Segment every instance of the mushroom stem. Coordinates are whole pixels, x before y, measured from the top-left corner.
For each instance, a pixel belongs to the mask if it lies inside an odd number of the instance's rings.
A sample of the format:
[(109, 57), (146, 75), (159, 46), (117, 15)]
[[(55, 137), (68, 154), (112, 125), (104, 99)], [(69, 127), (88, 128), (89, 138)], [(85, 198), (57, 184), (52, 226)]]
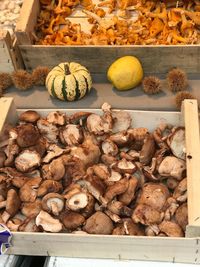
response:
[(51, 209), (53, 214), (55, 215), (59, 215), (59, 211), (57, 203), (54, 201), (52, 201), (51, 204)]
[[(8, 201), (4, 200), (6, 201), (1, 201), (0, 204), (0, 209), (4, 208), (5, 206), (6, 208), (6, 202)], [(1, 195), (0, 197), (3, 198)]]

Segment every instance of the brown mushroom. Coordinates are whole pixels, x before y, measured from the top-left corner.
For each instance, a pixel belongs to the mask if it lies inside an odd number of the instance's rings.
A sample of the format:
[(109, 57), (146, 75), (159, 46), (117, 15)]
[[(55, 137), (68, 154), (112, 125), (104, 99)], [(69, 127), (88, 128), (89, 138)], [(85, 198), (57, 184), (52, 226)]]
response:
[(37, 122), (37, 126), (39, 130), (42, 135), (43, 136), (47, 139), (49, 143), (57, 143), (58, 139), (57, 140), (59, 132), (57, 127), (51, 123), (50, 124), (47, 120), (43, 119), (39, 119)]
[(40, 177), (34, 177), (36, 178), (31, 178), (20, 188), (19, 192), (19, 196), (22, 202), (35, 202), (37, 195), (37, 191), (42, 180)]
[(94, 134), (97, 135), (102, 135), (106, 133), (110, 133), (112, 129), (112, 119), (111, 115), (103, 114), (105, 115), (101, 116), (97, 114), (92, 114), (87, 117), (87, 128), (89, 132)]
[(140, 204), (144, 204), (152, 207), (152, 208), (157, 210), (160, 211), (162, 210), (170, 194), (169, 193), (168, 189), (165, 185), (160, 183), (161, 184), (146, 183), (142, 188), (142, 190), (139, 197), (137, 201)]
[(51, 179), (57, 181), (61, 180), (65, 174), (65, 167), (61, 157), (58, 158), (53, 160), (50, 164), (42, 166), (42, 173), (43, 179)]
[(118, 200), (124, 204), (125, 205), (129, 205), (131, 202), (135, 197), (135, 193), (138, 185), (138, 181), (136, 177), (132, 176), (128, 181), (128, 187), (127, 189), (123, 194), (119, 195)]
[(158, 171), (161, 176), (168, 177), (172, 177), (178, 180), (181, 180), (186, 169), (186, 165), (185, 161), (184, 161), (173, 156), (166, 156), (161, 163), (158, 168)]
[(139, 159), (142, 164), (147, 165), (150, 163), (155, 153), (156, 148), (155, 146), (155, 142), (153, 136), (150, 134), (146, 135), (146, 136), (144, 140), (144, 143), (140, 152)]
[(122, 174), (129, 173), (127, 174), (132, 174), (137, 170), (137, 166), (135, 165), (136, 164), (130, 161), (127, 161), (127, 160), (123, 158), (123, 159), (120, 160), (115, 163), (115, 164), (111, 167), (115, 170), (121, 173)]
[(29, 172), (34, 169), (40, 166), (41, 160), (41, 158), (39, 154), (35, 151), (31, 151), (27, 149), (25, 150), (23, 150), (15, 159), (15, 166), (18, 171), (25, 172)]
[(45, 138), (41, 137), (40, 137), (36, 145), (28, 147), (29, 150), (32, 151), (36, 151), (38, 154), (39, 152), (39, 154), (41, 158), (45, 155), (47, 148), (47, 142)]
[(13, 232), (18, 231), (20, 226), (23, 222), (22, 220), (15, 218), (13, 218), (9, 220), (8, 221), (6, 225), (7, 226), (9, 230)]
[[(5, 223), (17, 213), (20, 207), (21, 203), (20, 199), (17, 193), (14, 189), (10, 189), (7, 194), (7, 198), (5, 202), (4, 200), (4, 203), (5, 210), (2, 215), (2, 218)], [(3, 208), (2, 204), (3, 204), (1, 201), (0, 206), (1, 204), (1, 208)]]
[(113, 134), (108, 138), (117, 145), (117, 146), (122, 147), (126, 146), (130, 141), (130, 135), (127, 131), (124, 131), (120, 132)]
[(0, 167), (1, 169), (4, 165), (5, 159), (6, 161), (6, 156), (4, 152), (2, 151), (0, 151)]
[(30, 216), (32, 217), (29, 217), (23, 221), (23, 222), (19, 227), (19, 231), (24, 232), (38, 232), (40, 230), (38, 226), (37, 228), (35, 221), (35, 217), (34, 216)]
[(121, 202), (119, 201), (114, 200), (110, 202), (109, 202), (107, 206), (108, 211), (109, 210), (115, 214), (116, 214), (123, 217), (130, 217), (132, 214), (132, 210), (126, 206)]
[(40, 117), (39, 113), (35, 112), (37, 111), (32, 110), (28, 110), (20, 114), (19, 119), (21, 121), (28, 123), (36, 123), (37, 121), (38, 119), (39, 121)]
[(58, 157), (65, 153), (69, 152), (69, 150), (60, 148), (58, 145), (54, 144), (50, 144), (47, 149), (47, 155), (43, 158), (42, 162), (44, 163), (48, 163), (53, 159)]
[(83, 226), (83, 230), (90, 234), (102, 234), (106, 235), (107, 234), (111, 234), (113, 230), (113, 224), (111, 219), (105, 214), (102, 212), (98, 211), (95, 213), (90, 217), (86, 220), (86, 223), (84, 227)]
[(108, 215), (109, 218), (115, 223), (120, 223), (122, 221), (120, 217), (116, 214), (110, 211), (111, 210), (106, 210), (105, 208), (104, 212), (107, 216)]
[(19, 154), (20, 150), (19, 146), (14, 142), (16, 141), (12, 141), (10, 142), (9, 140), (9, 143), (7, 147), (6, 147), (4, 151), (7, 157), (5, 161), (4, 162), (4, 166), (8, 167), (9, 166), (13, 166), (14, 164), (15, 157)]
[(36, 127), (31, 124), (23, 124), (17, 127), (17, 138), (16, 140), (18, 145), (23, 148), (27, 148), (27, 147), (36, 145), (39, 139), (39, 133)]
[(54, 111), (50, 112), (47, 116), (47, 121), (51, 124), (62, 126), (65, 124), (65, 120), (66, 116), (65, 114), (58, 111)]
[(114, 183), (113, 185), (109, 186), (108, 187), (106, 190), (104, 197), (107, 202), (111, 201), (115, 196), (123, 194), (128, 188), (129, 183), (128, 179), (124, 178)]
[(184, 235), (184, 234), (181, 228), (177, 223), (170, 221), (163, 221), (159, 226), (160, 231), (167, 235), (167, 236), (172, 237), (183, 237)]
[(82, 215), (86, 218), (90, 217), (93, 213), (94, 212), (95, 200), (95, 199), (91, 194), (87, 193), (88, 198), (88, 202), (87, 206), (80, 211)]
[(112, 111), (112, 115), (114, 122), (112, 131), (113, 133), (117, 133), (119, 132), (128, 130), (128, 128), (130, 128), (132, 121), (131, 117), (129, 113), (125, 111)]
[(27, 176), (19, 172), (14, 168), (8, 167), (4, 167), (6, 168), (1, 168), (0, 171), (1, 172), (5, 174), (7, 178), (6, 180), (9, 181), (10, 179), (11, 184), (16, 187), (19, 188), (20, 188), (30, 179)]
[(71, 156), (72, 155), (63, 155), (62, 158), (65, 168), (65, 174), (63, 178), (63, 182), (66, 184), (68, 184), (71, 180), (76, 181), (84, 177), (86, 172), (85, 171), (86, 168), (85, 167), (83, 163), (79, 158)]
[(159, 225), (154, 224), (146, 226), (145, 231), (145, 235), (148, 236), (158, 236), (160, 232), (160, 230), (158, 226)]
[(74, 188), (76, 189), (71, 190), (64, 195), (64, 197), (66, 200), (66, 207), (70, 209), (70, 210), (77, 211), (84, 208), (88, 205), (88, 196), (86, 192), (80, 191), (81, 190)]
[(118, 148), (116, 144), (112, 141), (109, 139), (105, 139), (107, 140), (103, 141), (101, 147), (102, 145), (102, 150), (104, 154), (108, 155), (115, 156), (118, 154)]
[(101, 156), (101, 160), (105, 165), (109, 166), (117, 162), (117, 161), (116, 157), (110, 155), (104, 154)]
[(29, 217), (34, 216), (34, 217), (38, 215), (42, 208), (41, 200), (39, 199), (37, 199), (33, 202), (26, 202), (22, 203), (21, 210), (22, 214), (26, 216), (27, 217)]
[(140, 223), (146, 225), (158, 224), (159, 223), (162, 221), (162, 214), (158, 211), (150, 206), (142, 204), (138, 204), (133, 212), (132, 219), (135, 223)]
[(184, 178), (183, 180), (179, 182), (179, 183), (175, 189), (173, 195), (173, 196), (177, 201), (181, 202), (185, 202), (187, 199), (187, 178)]
[(173, 154), (175, 156), (180, 159), (185, 160), (185, 155), (186, 157), (185, 150), (185, 129), (183, 127), (180, 127), (176, 128), (172, 135), (171, 134), (168, 140), (168, 143)]
[(60, 221), (59, 220), (54, 218), (46, 212), (42, 210), (41, 210), (39, 214), (37, 216), (35, 220), (36, 225), (43, 228), (41, 229), (45, 230), (44, 231), (56, 233), (61, 231), (63, 227)]
[(61, 142), (66, 145), (71, 146), (81, 144), (83, 140), (83, 136), (82, 129), (80, 126), (81, 125), (68, 124), (61, 130), (60, 135)]
[(176, 222), (180, 225), (184, 232), (186, 229), (186, 227), (188, 223), (188, 208), (187, 203), (183, 203), (181, 206), (180, 205), (176, 211), (175, 216)]
[(42, 202), (42, 206), (43, 210), (47, 211), (48, 213), (52, 213), (54, 215), (59, 215), (59, 213), (63, 210), (64, 206), (64, 200), (63, 196), (57, 193), (49, 193), (43, 197)]
[(105, 164), (103, 164), (99, 163), (99, 164), (94, 165), (93, 164), (92, 169), (95, 175), (105, 181), (108, 180), (108, 179), (110, 175), (108, 168)]
[(52, 180), (46, 180), (42, 182), (38, 189), (37, 194), (38, 197), (42, 197), (47, 194), (52, 192), (56, 193), (60, 193), (63, 189), (62, 184), (56, 181)]
[(65, 211), (60, 215), (60, 219), (63, 224), (64, 225), (66, 229), (70, 230), (74, 230), (78, 228), (79, 227), (84, 224), (85, 220), (84, 216), (76, 212), (72, 211)]

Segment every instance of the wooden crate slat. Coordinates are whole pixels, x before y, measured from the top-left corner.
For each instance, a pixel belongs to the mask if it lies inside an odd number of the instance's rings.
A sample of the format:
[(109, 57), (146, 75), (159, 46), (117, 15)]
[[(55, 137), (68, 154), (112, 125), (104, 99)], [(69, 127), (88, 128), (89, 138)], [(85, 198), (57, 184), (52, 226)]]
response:
[(45, 65), (52, 67), (64, 61), (76, 61), (84, 65), (93, 73), (106, 75), (107, 69), (114, 60), (122, 56), (133, 55), (137, 57), (141, 60), (145, 73), (149, 73), (156, 74), (154, 73), (165, 74), (172, 68), (177, 67), (183, 68), (187, 73), (200, 74), (200, 46), (183, 46), (179, 47), (175, 46), (107, 46), (54, 46), (24, 45), (20, 47), (26, 68), (30, 70), (34, 68), (38, 65)]

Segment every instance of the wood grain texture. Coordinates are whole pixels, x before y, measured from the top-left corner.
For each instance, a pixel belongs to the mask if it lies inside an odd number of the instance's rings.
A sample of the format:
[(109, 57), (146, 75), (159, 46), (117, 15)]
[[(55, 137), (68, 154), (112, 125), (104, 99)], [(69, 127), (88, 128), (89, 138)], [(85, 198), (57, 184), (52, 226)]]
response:
[(199, 239), (181, 238), (138, 237), (122, 236), (97, 236), (91, 235), (85, 236), (68, 234), (28, 233), (13, 233), (12, 246), (7, 253), (13, 254), (30, 255), (61, 256), (73, 257), (92, 258), (102, 258), (125, 259), (155, 260), (160, 261), (196, 263), (200, 263), (199, 262)]
[(39, 0), (25, 0), (21, 9), (19, 18), (16, 26), (15, 31), (19, 44), (27, 44), (31, 45), (32, 41), (32, 35), (31, 35), (33, 31), (37, 21), (37, 17), (39, 13), (40, 7)]
[(27, 70), (31, 70), (39, 65), (45, 65), (52, 67), (63, 61), (75, 61), (84, 65), (93, 73), (106, 75), (107, 70), (111, 63), (118, 58), (127, 55), (133, 55), (139, 58), (142, 63), (145, 72), (147, 73), (162, 74), (167, 72), (174, 67), (179, 67), (184, 69), (188, 73), (200, 74), (200, 46), (122, 46), (51, 46), (42, 46), (34, 45), (28, 46), (22, 45), (20, 48)]
[(186, 150), (187, 172), (187, 182), (188, 204), (188, 217), (189, 225), (187, 228), (187, 236), (191, 236), (195, 235), (200, 236), (200, 147), (199, 126), (198, 105), (196, 100), (185, 100), (183, 104), (183, 111), (185, 124), (186, 134)]

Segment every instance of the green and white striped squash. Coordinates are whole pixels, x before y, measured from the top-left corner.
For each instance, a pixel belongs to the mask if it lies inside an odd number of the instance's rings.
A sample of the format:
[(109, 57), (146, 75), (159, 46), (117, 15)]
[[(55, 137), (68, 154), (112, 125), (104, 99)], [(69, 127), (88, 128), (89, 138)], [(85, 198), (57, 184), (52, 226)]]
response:
[(68, 101), (74, 101), (80, 99), (86, 95), (91, 89), (92, 85), (92, 81), (91, 76), (88, 70), (83, 66), (77, 63), (73, 62), (64, 62), (66, 63), (61, 63), (57, 66), (52, 69), (48, 74), (46, 78), (46, 88), (47, 88), (50, 95), (61, 100)]

